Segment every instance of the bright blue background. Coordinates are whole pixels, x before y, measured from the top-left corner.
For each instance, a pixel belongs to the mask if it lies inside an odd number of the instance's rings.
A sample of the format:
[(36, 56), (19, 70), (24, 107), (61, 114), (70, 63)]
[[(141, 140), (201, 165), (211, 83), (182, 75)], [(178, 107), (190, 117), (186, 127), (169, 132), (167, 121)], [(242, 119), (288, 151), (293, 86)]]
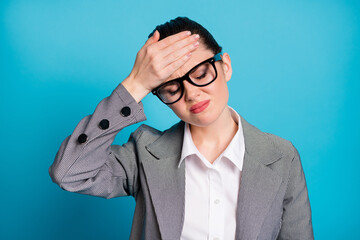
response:
[[(93, 111), (100, 100), (105, 97), (129, 74), (137, 52), (155, 26), (178, 16), (187, 16), (204, 25), (231, 56), (234, 75), (229, 83), (230, 93), (229, 105), (235, 108), (248, 121), (264, 131), (273, 133), (290, 140), (299, 150), (306, 176), (312, 209), (314, 230), (316, 239), (359, 239), (360, 191), (359, 131), (360, 29), (360, 1), (329, 0), (275, 1), (180, 1), (82, 1), (46, 1), (36, 0), (10, 1), (2, 0), (0, 4), (0, 79), (1, 173), (0, 177), (1, 189), (0, 239), (125, 239), (129, 237), (135, 203), (133, 198), (104, 199), (66, 192), (53, 183), (48, 174), (48, 170), (63, 139), (70, 134), (80, 120)], [(178, 121), (177, 117), (154, 97), (149, 95), (143, 101), (148, 120), (144, 123), (164, 130)], [(127, 140), (128, 136), (139, 124), (124, 129), (117, 137), (115, 142), (120, 144)]]

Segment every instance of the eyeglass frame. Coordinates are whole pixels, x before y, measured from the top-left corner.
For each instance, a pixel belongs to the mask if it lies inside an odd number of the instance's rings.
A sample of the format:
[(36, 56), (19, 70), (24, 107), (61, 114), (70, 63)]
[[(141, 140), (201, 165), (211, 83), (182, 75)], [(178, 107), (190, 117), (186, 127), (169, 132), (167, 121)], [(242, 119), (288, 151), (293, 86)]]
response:
[[(168, 81), (164, 83), (163, 83), (154, 89), (152, 90), (152, 94), (157, 96), (163, 103), (168, 105), (173, 104), (177, 102), (183, 97), (184, 93), (184, 86), (183, 81), (187, 80), (189, 83), (193, 85), (198, 87), (202, 87), (206, 86), (210, 84), (216, 80), (218, 75), (216, 67), (214, 62), (222, 60), (221, 56), (222, 54), (222, 51), (214, 56), (201, 62), (188, 71), (184, 76)], [(192, 81), (189, 76), (192, 71), (201, 65), (208, 62), (213, 66), (213, 67), (215, 71), (215, 76), (213, 80), (206, 84), (202, 85), (197, 84)], [(180, 97), (176, 101), (169, 103), (164, 102), (164, 101), (160, 96), (158, 92), (159, 89), (163, 86), (167, 84), (169, 84), (169, 82), (178, 82), (182, 91)]]

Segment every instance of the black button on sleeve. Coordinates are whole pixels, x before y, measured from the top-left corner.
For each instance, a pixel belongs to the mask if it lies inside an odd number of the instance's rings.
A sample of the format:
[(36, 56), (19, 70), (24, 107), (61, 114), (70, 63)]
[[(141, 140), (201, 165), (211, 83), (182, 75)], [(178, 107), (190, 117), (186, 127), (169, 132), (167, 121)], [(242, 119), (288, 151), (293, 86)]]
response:
[(100, 121), (99, 124), (100, 129), (104, 130), (109, 128), (109, 124), (110, 124), (108, 120), (106, 119), (104, 119)]
[(131, 109), (127, 106), (126, 106), (122, 108), (120, 112), (122, 116), (126, 117), (130, 115), (131, 113)]
[(83, 133), (84, 134), (79, 135), (78, 140), (79, 144), (80, 142), (81, 144), (86, 142), (87, 140), (87, 135)]

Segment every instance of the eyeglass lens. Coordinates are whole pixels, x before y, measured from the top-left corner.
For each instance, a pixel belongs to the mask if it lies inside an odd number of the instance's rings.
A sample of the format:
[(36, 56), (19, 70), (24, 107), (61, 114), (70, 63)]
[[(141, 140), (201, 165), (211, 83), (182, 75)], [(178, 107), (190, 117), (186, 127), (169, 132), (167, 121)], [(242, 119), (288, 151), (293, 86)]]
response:
[[(204, 62), (206, 63), (200, 65), (195, 69), (189, 73), (189, 77), (190, 79), (193, 83), (192, 84), (200, 87), (206, 85), (212, 81), (213, 81), (216, 76), (216, 73), (214, 68), (212, 64), (208, 62)], [(158, 93), (162, 99), (165, 103), (171, 103), (176, 101), (181, 97), (183, 89), (180, 83), (176, 81), (169, 81), (169, 83), (164, 85), (159, 89), (158, 88)]]

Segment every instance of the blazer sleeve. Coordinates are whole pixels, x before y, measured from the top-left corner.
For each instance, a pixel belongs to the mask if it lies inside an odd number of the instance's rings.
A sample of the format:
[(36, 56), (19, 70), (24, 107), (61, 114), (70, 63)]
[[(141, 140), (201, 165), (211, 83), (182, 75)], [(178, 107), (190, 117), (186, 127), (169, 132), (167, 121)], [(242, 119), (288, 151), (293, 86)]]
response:
[(67, 191), (107, 198), (130, 195), (135, 196), (139, 187), (138, 178), (138, 167), (135, 149), (137, 140), (141, 134), (141, 127), (131, 135), (128, 142), (121, 146), (117, 145), (111, 145), (117, 133), (122, 129), (127, 126), (146, 120), (142, 103), (137, 103), (135, 100), (123, 86), (119, 84), (109, 97), (104, 98), (97, 106), (92, 115), (87, 116), (80, 121), (74, 130), (72, 134), (63, 141), (49, 170), (50, 178), (63, 189)]
[(278, 234), (278, 239), (304, 239), (302, 240), (314, 239), (313, 232), (311, 211), (306, 182), (301, 162), (300, 157), (298, 152), (294, 146), (292, 146), (294, 151), (294, 156), (291, 162), (290, 170), (287, 188), (283, 204), (283, 211), (282, 224), (279, 235)]

